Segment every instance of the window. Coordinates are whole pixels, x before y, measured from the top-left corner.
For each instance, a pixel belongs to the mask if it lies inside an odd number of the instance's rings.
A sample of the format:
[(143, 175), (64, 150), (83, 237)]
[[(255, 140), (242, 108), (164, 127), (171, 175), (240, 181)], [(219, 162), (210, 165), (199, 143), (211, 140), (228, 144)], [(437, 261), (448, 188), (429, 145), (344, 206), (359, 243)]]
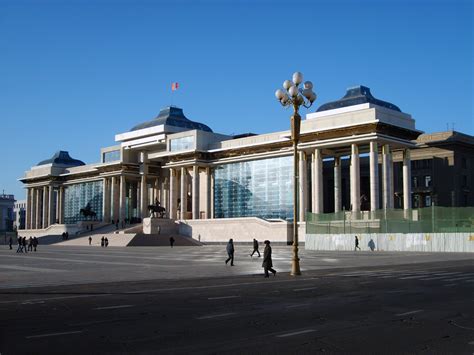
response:
[(461, 164), (463, 169), (467, 169), (467, 159), (464, 157), (462, 157)]
[(431, 175), (426, 175), (424, 178), (424, 184), (425, 182), (424, 186), (427, 187), (431, 187), (432, 185)]
[(431, 197), (432, 196), (429, 195), (425, 196), (425, 205), (426, 207), (430, 207), (432, 203)]
[(462, 175), (462, 187), (466, 187), (468, 186), (467, 179), (467, 175)]
[(103, 153), (103, 163), (111, 162), (116, 161), (120, 161), (120, 150), (115, 150), (111, 151)]
[(171, 139), (170, 144), (170, 151), (174, 151), (189, 150), (194, 148), (194, 136), (187, 136), (183, 137), (174, 139)]
[(412, 179), (412, 186), (413, 188), (417, 188), (419, 185), (418, 178), (417, 176), (413, 176)]

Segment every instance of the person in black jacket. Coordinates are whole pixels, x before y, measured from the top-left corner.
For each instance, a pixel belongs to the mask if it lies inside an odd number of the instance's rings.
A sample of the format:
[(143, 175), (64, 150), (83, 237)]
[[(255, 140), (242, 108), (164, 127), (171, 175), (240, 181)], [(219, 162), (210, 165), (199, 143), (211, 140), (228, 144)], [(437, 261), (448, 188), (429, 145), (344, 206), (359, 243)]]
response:
[(228, 256), (228, 257), (225, 262), (226, 265), (230, 260), (231, 262), (231, 266), (234, 266), (234, 250), (233, 239), (231, 238), (227, 244), (226, 249)]
[(262, 264), (263, 269), (264, 267), (265, 278), (269, 278), (269, 274), (268, 271), (272, 272), (275, 277), (276, 272), (273, 268), (272, 259), (271, 253), (272, 255), (272, 250), (270, 246), (270, 242), (269, 240), (265, 240), (265, 241), (264, 258)]
[(258, 253), (258, 257), (261, 257), (261, 255), (258, 249), (259, 245), (258, 247), (258, 242), (254, 237), (253, 242), (253, 252), (250, 254), (251, 258), (256, 251)]

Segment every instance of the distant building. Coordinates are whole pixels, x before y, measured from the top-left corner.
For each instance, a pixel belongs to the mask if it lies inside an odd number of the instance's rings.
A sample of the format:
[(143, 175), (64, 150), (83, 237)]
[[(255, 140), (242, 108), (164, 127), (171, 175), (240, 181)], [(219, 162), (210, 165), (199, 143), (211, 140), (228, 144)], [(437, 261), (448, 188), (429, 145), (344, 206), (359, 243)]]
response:
[(15, 202), (14, 207), (14, 221), (13, 225), (15, 229), (25, 229), (25, 225), (26, 207), (26, 200), (19, 200)]
[(13, 230), (13, 225), (14, 215), (13, 213), (15, 200), (14, 195), (0, 194), (0, 231), (9, 231)]

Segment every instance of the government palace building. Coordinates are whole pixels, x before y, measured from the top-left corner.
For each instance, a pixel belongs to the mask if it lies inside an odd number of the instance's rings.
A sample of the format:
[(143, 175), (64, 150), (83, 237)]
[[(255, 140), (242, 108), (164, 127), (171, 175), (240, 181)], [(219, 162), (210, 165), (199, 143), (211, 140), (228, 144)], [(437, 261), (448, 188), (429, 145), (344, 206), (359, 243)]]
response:
[[(206, 124), (188, 119), (181, 108), (171, 106), (162, 109), (154, 119), (133, 126), (129, 131), (115, 134), (116, 145), (102, 148), (100, 162), (86, 165), (72, 153), (61, 151), (31, 167), (20, 179), (26, 189), (26, 230), (42, 235), (65, 231), (91, 221), (97, 224), (137, 225), (150, 216), (149, 205), (164, 207), (164, 218), (187, 227), (189, 236), (197, 237), (231, 228), (237, 233), (245, 223), (291, 223), (293, 219), (293, 154), (290, 130), (263, 134), (227, 135), (216, 133)], [(374, 97), (368, 87), (350, 87), (341, 99), (324, 104), (302, 119), (299, 146), (299, 194), (298, 198), (299, 220), (303, 225), (308, 211), (317, 214), (344, 211), (362, 212), (383, 209), (407, 209), (430, 206), (474, 206), (474, 137), (454, 131), (427, 134), (417, 129), (413, 118), (394, 104)]]

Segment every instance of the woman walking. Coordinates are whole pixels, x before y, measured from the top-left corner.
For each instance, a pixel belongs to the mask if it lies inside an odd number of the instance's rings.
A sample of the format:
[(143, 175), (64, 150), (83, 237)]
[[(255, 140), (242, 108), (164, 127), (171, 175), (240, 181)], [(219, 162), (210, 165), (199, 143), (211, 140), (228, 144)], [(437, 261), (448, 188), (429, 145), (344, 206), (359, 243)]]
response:
[(274, 276), (276, 275), (276, 271), (271, 267), (273, 267), (272, 260), (272, 251), (269, 240), (265, 240), (264, 243), (265, 244), (264, 255), (263, 259), (262, 266), (264, 269), (265, 274), (265, 278), (269, 278), (269, 274), (268, 271), (272, 272)]
[(233, 239), (229, 239), (229, 241), (226, 247), (226, 252), (227, 250), (228, 257), (225, 262), (226, 265), (230, 260), (231, 262), (231, 266), (234, 266), (234, 250)]

